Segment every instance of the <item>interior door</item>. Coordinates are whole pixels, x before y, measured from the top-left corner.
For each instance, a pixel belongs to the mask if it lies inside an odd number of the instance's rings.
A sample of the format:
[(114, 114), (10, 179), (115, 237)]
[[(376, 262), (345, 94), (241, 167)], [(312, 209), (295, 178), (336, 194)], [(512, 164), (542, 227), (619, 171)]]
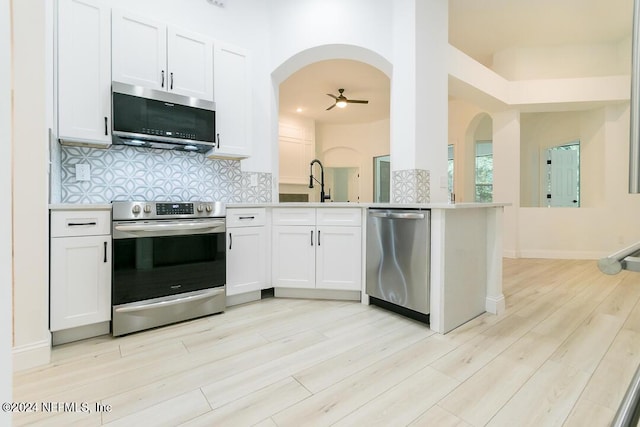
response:
[(554, 149), (550, 149), (551, 170), (550, 174), (551, 182), (551, 187), (549, 205), (553, 207), (579, 207), (578, 182), (578, 150)]

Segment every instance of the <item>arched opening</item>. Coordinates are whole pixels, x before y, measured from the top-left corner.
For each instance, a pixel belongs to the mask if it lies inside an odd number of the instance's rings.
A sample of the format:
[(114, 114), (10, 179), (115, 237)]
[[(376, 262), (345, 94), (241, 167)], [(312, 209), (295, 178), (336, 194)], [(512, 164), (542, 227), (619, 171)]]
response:
[[(277, 131), (277, 142), (273, 144), (274, 171), (279, 171), (275, 179), (279, 201), (319, 201), (318, 189), (309, 189), (310, 161), (317, 158), (324, 164), (326, 180), (332, 180), (333, 192), (342, 201), (344, 194), (348, 201), (373, 201), (373, 158), (390, 154), (390, 121), (389, 116), (391, 63), (376, 53), (358, 46), (344, 45), (325, 45), (303, 51), (287, 60), (272, 73), (276, 111), (274, 115), (274, 127)], [(333, 108), (340, 89), (344, 89), (343, 95), (352, 101), (368, 101), (348, 103), (346, 108)]]
[(488, 202), (492, 201), (493, 188), (493, 121), (490, 115), (484, 112), (476, 115), (470, 122), (465, 134), (464, 154), (461, 166), (464, 170), (462, 183), (458, 188), (462, 187), (462, 193), (458, 200), (468, 202)]

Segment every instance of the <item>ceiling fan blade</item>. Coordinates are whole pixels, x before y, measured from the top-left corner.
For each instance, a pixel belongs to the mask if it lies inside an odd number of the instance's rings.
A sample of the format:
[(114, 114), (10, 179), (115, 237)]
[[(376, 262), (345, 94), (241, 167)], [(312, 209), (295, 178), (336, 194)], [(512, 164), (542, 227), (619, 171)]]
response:
[(349, 99), (345, 101), (348, 103), (355, 103), (364, 104), (368, 104), (369, 101), (367, 100), (353, 100)]
[(326, 94), (329, 96), (337, 100), (339, 98), (335, 96), (336, 95), (330, 94)]
[(332, 105), (328, 108), (326, 109), (327, 111), (332, 109), (337, 105), (335, 104)]

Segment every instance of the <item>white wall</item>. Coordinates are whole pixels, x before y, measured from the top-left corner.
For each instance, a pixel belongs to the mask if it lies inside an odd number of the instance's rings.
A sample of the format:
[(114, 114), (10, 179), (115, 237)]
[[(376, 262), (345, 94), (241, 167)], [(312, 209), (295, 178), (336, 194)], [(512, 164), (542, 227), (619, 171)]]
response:
[[(271, 21), (271, 70), (279, 67), (290, 58), (312, 48), (325, 45), (346, 45), (359, 46), (370, 50), (387, 59), (392, 58), (392, 39), (391, 34), (392, 2), (381, 0), (270, 0), (269, 5)], [(331, 56), (332, 52), (327, 52), (328, 58), (343, 58), (342, 53), (339, 49), (332, 49), (335, 56)], [(287, 75), (296, 70), (284, 71)], [(383, 71), (389, 71), (380, 66)]]
[(503, 50), (494, 55), (491, 69), (508, 80), (551, 79), (622, 75), (628, 74), (631, 66), (631, 42), (629, 38), (618, 42), (582, 45), (565, 45), (541, 48), (531, 47), (526, 48), (522, 47)]
[[(5, 197), (4, 207), (0, 212), (0, 402), (12, 402), (12, 358), (11, 354), (12, 342), (12, 254), (12, 202), (11, 197)], [(12, 129), (11, 122), (11, 37), (10, 4), (9, 0), (0, 0), (0, 193), (7, 195), (11, 194), (11, 185), (12, 181), (11, 140)], [(11, 413), (3, 412), (0, 415), (0, 425), (11, 425)]]
[(585, 111), (522, 114), (521, 142), (522, 146), (521, 167), (521, 206), (532, 207), (546, 206), (545, 175), (546, 149), (580, 140), (580, 161), (581, 165), (580, 188), (580, 201), (582, 207), (595, 207), (601, 205), (604, 201), (605, 187), (604, 154), (605, 150), (604, 127), (605, 122), (604, 107)]
[(389, 154), (390, 147), (389, 140), (390, 131), (388, 119), (368, 123), (360, 124), (338, 125), (316, 124), (316, 151), (325, 167), (358, 167), (360, 172), (360, 188), (359, 192), (360, 202), (373, 202), (373, 157)]

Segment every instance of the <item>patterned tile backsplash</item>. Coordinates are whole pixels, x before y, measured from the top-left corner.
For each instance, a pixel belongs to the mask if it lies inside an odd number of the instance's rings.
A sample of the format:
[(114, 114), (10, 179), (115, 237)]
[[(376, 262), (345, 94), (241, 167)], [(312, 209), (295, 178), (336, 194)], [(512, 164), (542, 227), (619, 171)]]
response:
[(398, 170), (392, 172), (392, 202), (401, 204), (416, 203), (430, 203), (430, 173), (428, 170), (416, 169), (409, 170)]
[[(106, 150), (83, 147), (59, 146), (59, 156), (53, 157), (54, 167), (58, 157), (60, 168), (58, 174), (52, 174), (52, 178), (56, 176), (60, 187), (59, 198), (61, 203), (106, 203), (116, 200), (169, 200), (173, 201), (214, 200), (229, 203), (251, 203), (272, 202), (272, 175), (267, 173), (241, 172), (239, 161), (210, 159), (201, 154), (135, 147), (113, 146)], [(76, 164), (88, 164), (90, 168), (90, 181), (76, 181)], [(52, 194), (57, 194), (57, 188), (52, 188)]]

